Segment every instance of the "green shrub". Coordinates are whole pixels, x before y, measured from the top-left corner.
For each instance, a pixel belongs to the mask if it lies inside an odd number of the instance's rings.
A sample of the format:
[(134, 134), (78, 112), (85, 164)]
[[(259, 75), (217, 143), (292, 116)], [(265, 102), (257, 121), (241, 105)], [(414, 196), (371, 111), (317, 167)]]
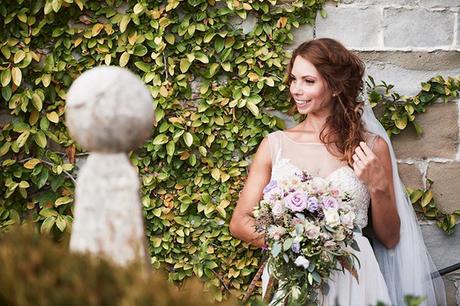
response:
[[(214, 305), (211, 301), (211, 296), (204, 294), (201, 283), (197, 280), (186, 282), (180, 290), (175, 286), (169, 283), (161, 273), (146, 273), (141, 270), (139, 264), (134, 264), (127, 268), (121, 268), (105, 260), (79, 253), (71, 253), (62, 244), (58, 244), (47, 237), (34, 233), (29, 227), (12, 229), (9, 233), (0, 235), (0, 305), (23, 306), (52, 306), (56, 305), (77, 306), (108, 305), (112, 306), (149, 305), (161, 306), (165, 305), (198, 306)], [(220, 305), (237, 305), (236, 301), (228, 301)]]

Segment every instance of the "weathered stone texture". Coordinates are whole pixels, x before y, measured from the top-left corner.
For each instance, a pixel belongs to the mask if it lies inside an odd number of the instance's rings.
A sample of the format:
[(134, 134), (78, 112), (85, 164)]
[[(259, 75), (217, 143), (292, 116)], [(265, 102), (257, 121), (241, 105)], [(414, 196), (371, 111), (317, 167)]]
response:
[[(392, 64), (390, 61), (386, 62), (378, 62), (371, 61), (366, 63), (366, 74), (373, 76), (376, 81), (384, 80), (387, 83), (395, 85), (394, 90), (400, 94), (405, 95), (417, 95), (421, 90), (421, 83), (426, 81), (437, 75), (440, 75), (446, 77), (460, 75), (460, 67), (455, 67), (455, 64), (448, 70), (441, 70), (441, 68), (436, 71), (408, 69)], [(414, 67), (417, 63), (413, 63)]]
[(79, 143), (88, 150), (102, 152), (128, 152), (140, 145), (150, 136), (154, 117), (154, 111), (150, 93), (141, 80), (128, 70), (113, 66), (99, 66), (83, 73), (79, 78), (74, 81), (68, 92), (68, 98), (66, 102), (66, 123), (72, 137)]
[(422, 174), (416, 165), (413, 165), (401, 163), (399, 165), (398, 163), (398, 168), (400, 177), (406, 187), (421, 189), (423, 189), (424, 185), (422, 179)]
[(294, 35), (293, 43), (288, 46), (288, 49), (294, 49), (302, 43), (306, 41), (310, 40), (314, 38), (314, 29), (312, 25), (310, 25), (306, 24), (306, 25), (301, 26), (298, 28), (293, 30), (293, 37)]
[(456, 305), (460, 305), (460, 292), (457, 292), (457, 288), (460, 284), (460, 274), (448, 274), (447, 276), (443, 277), (446, 291), (447, 305), (452, 305), (452, 306)]
[(456, 0), (419, 0), (420, 2), (420, 6), (424, 7), (435, 8), (451, 8), (460, 7), (460, 1)]
[(433, 181), (432, 189), (434, 197), (439, 208), (445, 212), (450, 213), (460, 209), (460, 195), (459, 191), (460, 173), (460, 163), (455, 161), (443, 163), (435, 162), (430, 162), (428, 168), (427, 177)]
[(404, 132), (399, 135), (394, 136), (392, 140), (396, 155), (400, 159), (425, 159), (434, 157), (455, 159), (457, 154), (458, 134), (458, 107), (456, 103), (451, 102), (446, 104), (437, 104), (429, 107), (426, 113), (418, 115), (416, 119), (423, 129), (423, 134), (420, 136), (417, 135), (413, 127), (408, 127)]
[[(434, 262), (438, 269), (442, 269), (451, 265), (455, 264), (459, 262), (460, 246), (460, 231), (457, 229), (453, 234), (449, 236), (447, 235), (433, 223), (434, 224), (421, 224), (420, 228), (421, 228), (425, 243), (430, 254)], [(446, 250), (450, 250), (447, 253)]]
[(405, 74), (411, 74), (413, 70), (418, 71), (425, 71), (433, 75), (433, 73), (439, 74), (443, 71), (455, 71), (452, 73), (459, 72), (454, 75), (460, 75), (460, 51), (452, 50), (453, 51), (437, 50), (439, 51), (427, 52), (390, 51), (356, 51), (354, 52), (363, 60), (368, 63), (387, 63), (406, 69)]
[(365, 47), (370, 48), (374, 47), (377, 48), (381, 45), (379, 37), (382, 19), (381, 9), (374, 7), (337, 7), (333, 5), (327, 5), (326, 9), (328, 16), (327, 18), (317, 17), (316, 24), (316, 37), (327, 37), (337, 39), (349, 48), (360, 48)]
[[(457, 48), (460, 47), (460, 12), (458, 12), (457, 15), (457, 31), (456, 44)], [(460, 4), (460, 1), (459, 2)]]
[(452, 45), (454, 28), (454, 12), (447, 10), (438, 10), (434, 11), (421, 8), (412, 9), (400, 8), (386, 8), (383, 13), (384, 17), (384, 46), (389, 47), (431, 47), (448, 46)]
[(127, 69), (103, 66), (91, 69), (76, 79), (69, 90), (66, 108), (66, 121), (70, 134), (85, 148), (92, 151), (79, 173), (75, 191), (75, 208), (70, 247), (72, 251), (87, 252), (107, 257), (116, 263), (124, 265), (136, 259), (143, 259), (146, 268), (150, 267), (147, 252), (137, 172), (130, 163), (126, 152), (134, 149), (149, 137), (154, 123), (154, 109), (151, 96), (144, 83)]
[(390, 5), (395, 6), (414, 6), (419, 5), (420, 0), (344, 0), (341, 3), (352, 5), (358, 5), (373, 6), (377, 5), (386, 6)]

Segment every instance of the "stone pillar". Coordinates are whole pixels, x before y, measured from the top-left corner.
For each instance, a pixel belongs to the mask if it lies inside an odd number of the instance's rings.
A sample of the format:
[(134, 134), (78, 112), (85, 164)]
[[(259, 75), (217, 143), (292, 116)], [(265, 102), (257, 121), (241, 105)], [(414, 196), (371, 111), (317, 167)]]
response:
[(66, 111), (66, 122), (71, 136), (83, 147), (91, 153), (78, 175), (75, 199), (74, 219), (70, 244), (71, 250), (91, 253), (105, 256), (117, 263), (123, 265), (135, 259), (140, 259), (149, 262), (140, 200), (138, 175), (134, 167), (130, 164), (127, 153), (139, 146), (150, 136), (154, 122), (154, 109), (150, 93), (139, 78), (127, 70), (119, 67), (100, 66), (84, 73), (75, 80), (68, 92)]

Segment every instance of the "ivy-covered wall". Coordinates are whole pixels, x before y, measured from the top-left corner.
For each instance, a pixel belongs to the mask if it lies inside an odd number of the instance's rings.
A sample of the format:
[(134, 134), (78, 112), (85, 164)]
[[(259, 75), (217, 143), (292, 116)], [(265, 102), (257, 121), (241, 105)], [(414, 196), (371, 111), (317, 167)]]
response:
[[(163, 263), (172, 280), (180, 281), (195, 274), (203, 278), (218, 300), (229, 291), (243, 293), (260, 262), (255, 250), (230, 236), (227, 224), (245, 177), (251, 155), (262, 138), (276, 127), (283, 127), (283, 121), (270, 114), (267, 109), (287, 110), (288, 106), (283, 81), (287, 56), (286, 47), (293, 40), (292, 29), (313, 21), (324, 0), (268, 1), (239, 0), (99, 1), (69, 0), (24, 1), (3, 1), (0, 7), (0, 76), (1, 80), (0, 187), (0, 229), (5, 230), (9, 226), (29, 218), (44, 231), (58, 236), (71, 228), (74, 185), (78, 161), (84, 159), (85, 153), (69, 138), (64, 125), (64, 116), (66, 92), (73, 80), (84, 71), (99, 65), (117, 65), (129, 68), (142, 78), (154, 98), (158, 124), (151, 139), (140, 149), (131, 153), (131, 160), (138, 169), (142, 184), (142, 198), (153, 266), (158, 268)], [(249, 17), (254, 23), (250, 30), (239, 25)]]
[[(389, 81), (410, 98), (402, 98), (413, 107), (393, 107), (383, 119), (387, 128), (398, 133), (411, 123), (413, 117), (438, 98), (456, 98), (459, 79), (429, 79), (441, 71), (420, 68), (421, 58), (428, 62), (443, 59), (444, 75), (456, 75), (460, 66), (450, 65), (458, 55), (456, 30), (448, 36), (452, 44), (447, 47), (435, 39), (408, 40), (407, 46), (385, 38), (384, 32), (392, 29), (382, 21), (393, 13), (403, 17), (409, 11), (436, 17), (440, 3), (419, 6), (419, 1), (356, 1), (348, 0), (337, 6), (331, 2), (323, 11), (324, 0), (243, 0), (95, 1), (73, 0), (19, 1), (6, 0), (0, 4), (0, 74), (1, 92), (0, 115), (0, 231), (29, 218), (44, 231), (60, 237), (71, 228), (74, 181), (86, 154), (68, 137), (64, 124), (66, 92), (72, 81), (84, 71), (99, 65), (117, 65), (129, 68), (141, 77), (154, 97), (158, 124), (151, 139), (130, 156), (141, 177), (143, 203), (153, 267), (165, 267), (171, 279), (179, 282), (193, 275), (201, 276), (217, 300), (229, 292), (242, 295), (259, 265), (260, 252), (229, 236), (228, 223), (234, 205), (244, 182), (251, 156), (262, 138), (271, 131), (294, 121), (282, 114), (289, 108), (283, 79), (288, 50), (310, 38), (328, 36), (338, 38), (362, 57), (376, 80)], [(395, 97), (385, 94), (385, 88), (371, 86), (371, 101), (382, 103)], [(455, 8), (446, 2), (442, 12), (450, 23)], [(429, 198), (415, 193), (414, 199), (422, 204)], [(449, 23), (443, 22), (439, 33), (449, 32)], [(423, 130), (428, 131), (423, 114), (419, 117)], [(426, 163), (424, 159), (413, 159), (409, 162)], [(401, 84), (413, 86), (410, 92)], [(399, 71), (393, 67), (404, 62)], [(413, 104), (421, 99), (426, 100), (420, 105)], [(428, 73), (412, 73), (418, 69)], [(422, 21), (414, 26), (424, 27)]]

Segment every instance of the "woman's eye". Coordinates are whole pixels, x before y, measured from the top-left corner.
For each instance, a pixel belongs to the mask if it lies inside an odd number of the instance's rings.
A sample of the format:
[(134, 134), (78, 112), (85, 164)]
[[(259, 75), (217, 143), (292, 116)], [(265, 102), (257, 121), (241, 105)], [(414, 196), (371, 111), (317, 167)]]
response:
[(312, 84), (316, 81), (312, 80), (306, 80), (305, 79), (306, 83)]

